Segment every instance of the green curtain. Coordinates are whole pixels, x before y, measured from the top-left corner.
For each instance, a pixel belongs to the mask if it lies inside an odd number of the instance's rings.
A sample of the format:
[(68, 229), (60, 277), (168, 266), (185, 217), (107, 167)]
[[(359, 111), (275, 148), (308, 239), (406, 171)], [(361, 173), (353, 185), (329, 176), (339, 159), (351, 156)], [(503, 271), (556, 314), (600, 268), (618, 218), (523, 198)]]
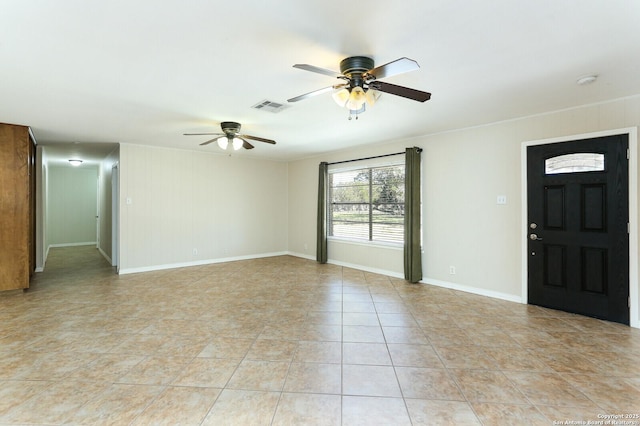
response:
[(326, 197), (327, 193), (328, 171), (328, 162), (321, 162), (319, 166), (318, 192), (317, 215), (317, 241), (316, 256), (317, 262), (323, 264), (327, 263), (328, 258), (327, 247), (327, 222), (326, 218), (327, 210), (327, 202)]
[(421, 239), (421, 171), (420, 167), (421, 161), (421, 148), (414, 147), (406, 149), (405, 170), (405, 198), (404, 263), (404, 275), (405, 279), (413, 283), (419, 282), (422, 278)]

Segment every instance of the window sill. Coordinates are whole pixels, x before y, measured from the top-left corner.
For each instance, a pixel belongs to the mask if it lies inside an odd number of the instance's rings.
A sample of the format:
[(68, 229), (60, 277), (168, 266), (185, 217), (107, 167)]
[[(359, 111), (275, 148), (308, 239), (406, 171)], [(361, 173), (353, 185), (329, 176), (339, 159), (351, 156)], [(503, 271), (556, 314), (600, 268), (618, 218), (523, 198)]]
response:
[(350, 239), (343, 238), (337, 237), (327, 237), (328, 242), (334, 242), (346, 244), (362, 246), (367, 247), (381, 248), (395, 250), (403, 250), (404, 247), (403, 244), (393, 243), (388, 243), (376, 241), (369, 241)]

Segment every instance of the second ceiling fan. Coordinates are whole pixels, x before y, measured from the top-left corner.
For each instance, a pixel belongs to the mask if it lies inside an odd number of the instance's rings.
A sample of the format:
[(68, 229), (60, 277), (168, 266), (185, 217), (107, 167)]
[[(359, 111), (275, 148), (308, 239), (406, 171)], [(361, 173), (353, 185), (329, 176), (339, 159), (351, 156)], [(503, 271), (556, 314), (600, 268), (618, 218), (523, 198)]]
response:
[(340, 63), (340, 73), (308, 64), (296, 64), (292, 67), (334, 77), (343, 82), (288, 99), (288, 102), (295, 102), (324, 93), (333, 91), (334, 100), (340, 105), (349, 109), (352, 114), (364, 112), (365, 104), (372, 105), (378, 97), (380, 92), (391, 94), (420, 102), (424, 102), (430, 99), (431, 93), (379, 81), (379, 79), (419, 69), (417, 62), (409, 58), (403, 57), (375, 68), (373, 59), (365, 56), (354, 56), (343, 59)]
[(202, 147), (216, 141), (219, 147), (224, 150), (229, 146), (232, 146), (234, 150), (239, 150), (240, 148), (251, 149), (255, 147), (245, 139), (248, 139), (275, 145), (277, 143), (273, 140), (239, 133), (241, 128), (240, 123), (234, 122), (223, 122), (220, 124), (223, 133), (184, 133), (188, 136), (214, 135), (217, 136), (200, 144)]

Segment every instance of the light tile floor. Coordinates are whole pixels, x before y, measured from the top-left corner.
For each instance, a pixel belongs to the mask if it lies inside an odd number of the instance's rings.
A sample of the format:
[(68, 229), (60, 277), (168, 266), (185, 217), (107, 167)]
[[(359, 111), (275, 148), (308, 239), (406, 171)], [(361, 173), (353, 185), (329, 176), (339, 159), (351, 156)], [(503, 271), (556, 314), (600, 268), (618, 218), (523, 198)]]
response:
[(554, 422), (600, 420), (603, 415), (640, 415), (640, 332), (629, 327), (560, 312), (487, 298), (427, 285), (413, 285), (398, 279), (292, 257), (279, 257), (118, 276), (93, 247), (53, 248), (45, 272), (36, 275), (31, 290), (0, 293), (0, 424), (156, 425), (167, 424), (198, 425), (372, 425), (377, 424), (550, 425)]

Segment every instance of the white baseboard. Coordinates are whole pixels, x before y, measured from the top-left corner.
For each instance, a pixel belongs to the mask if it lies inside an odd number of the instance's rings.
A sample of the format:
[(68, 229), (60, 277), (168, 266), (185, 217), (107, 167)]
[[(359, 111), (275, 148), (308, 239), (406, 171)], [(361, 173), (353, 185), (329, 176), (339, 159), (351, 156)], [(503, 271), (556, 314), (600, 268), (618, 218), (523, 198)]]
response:
[[(361, 265), (338, 261), (333, 259), (328, 259), (327, 263), (339, 266), (341, 266), (373, 273), (389, 276), (396, 278), (404, 279), (404, 274), (381, 269), (373, 268)], [(288, 254), (292, 256), (299, 257), (311, 260), (316, 260), (315, 256), (293, 252), (288, 252)]]
[(51, 249), (49, 248), (66, 247), (83, 246), (92, 245), (96, 246), (98, 242), (95, 241), (91, 242), (86, 242), (70, 243), (50, 244), (47, 250)]
[(303, 259), (311, 260), (315, 261), (316, 259), (315, 255), (312, 255), (294, 252), (288, 251), (290, 252), (287, 252), (288, 255), (300, 258), (305, 258)]
[(104, 258), (108, 261), (111, 266), (112, 264), (112, 259), (101, 249), (103, 248), (98, 247), (98, 250)]
[(353, 264), (345, 262), (337, 261), (329, 258), (327, 263), (335, 265), (341, 266), (372, 273), (394, 277), (395, 278), (404, 279), (404, 274), (376, 268), (367, 267), (362, 265)]
[(428, 278), (423, 278), (419, 283), (427, 284), (450, 289), (456, 290), (488, 297), (519, 303), (524, 303), (521, 297), (505, 293), (468, 286), (458, 284), (434, 279)]
[(288, 252), (276, 252), (272, 253), (266, 253), (240, 256), (223, 258), (199, 260), (197, 261), (183, 262), (168, 264), (155, 265), (132, 268), (120, 268), (118, 274), (123, 275), (135, 273), (146, 272), (195, 266), (200, 266), (204, 265), (237, 261), (279, 256), (288, 255)]

